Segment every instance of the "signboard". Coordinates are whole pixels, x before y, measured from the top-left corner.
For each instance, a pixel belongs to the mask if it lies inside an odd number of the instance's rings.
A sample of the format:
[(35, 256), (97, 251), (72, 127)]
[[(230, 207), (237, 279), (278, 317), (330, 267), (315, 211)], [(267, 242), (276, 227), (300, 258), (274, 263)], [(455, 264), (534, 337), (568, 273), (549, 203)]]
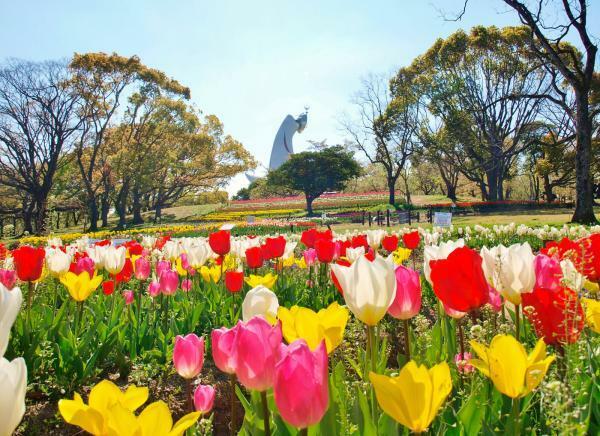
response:
[(435, 212), (434, 215), (433, 220), (433, 224), (434, 226), (443, 227), (447, 227), (451, 226), (452, 217), (452, 213), (448, 212)]
[(410, 220), (409, 217), (410, 212), (406, 211), (400, 211), (397, 213), (398, 217), (398, 223), (401, 224), (405, 224), (409, 223)]

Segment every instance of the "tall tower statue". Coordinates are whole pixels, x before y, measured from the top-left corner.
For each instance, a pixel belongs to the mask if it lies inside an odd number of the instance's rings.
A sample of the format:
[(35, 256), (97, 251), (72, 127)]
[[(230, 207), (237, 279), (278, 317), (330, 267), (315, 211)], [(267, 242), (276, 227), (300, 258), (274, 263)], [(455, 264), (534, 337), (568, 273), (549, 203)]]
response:
[(288, 114), (284, 119), (275, 137), (270, 157), (269, 170), (275, 170), (285, 162), (293, 152), (293, 137), (296, 132), (302, 133), (306, 126), (307, 120), (308, 107), (305, 106), (305, 111), (296, 118), (294, 118)]

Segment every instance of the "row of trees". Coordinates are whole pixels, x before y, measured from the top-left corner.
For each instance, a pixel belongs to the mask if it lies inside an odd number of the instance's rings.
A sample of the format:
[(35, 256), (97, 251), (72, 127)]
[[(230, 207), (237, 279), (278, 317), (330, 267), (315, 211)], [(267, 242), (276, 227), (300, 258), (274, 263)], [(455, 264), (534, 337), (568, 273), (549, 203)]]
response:
[[(347, 145), (362, 152), (369, 162), (380, 166), (384, 170), (389, 190), (389, 202), (393, 205), (398, 178), (404, 179), (411, 164), (428, 162), (436, 168), (450, 198), (455, 199), (459, 177), (465, 178), (478, 186), (482, 200), (501, 200), (506, 197), (505, 182), (528, 171), (547, 200), (553, 201), (555, 187), (574, 184), (576, 189), (573, 221), (585, 223), (596, 222), (593, 210), (593, 181), (598, 169), (597, 158), (598, 126), (600, 75), (594, 71), (597, 49), (587, 30), (587, 5), (585, 1), (538, 2), (532, 3), (505, 0), (505, 4), (516, 11), (523, 24), (517, 28), (475, 27), (470, 32), (458, 31), (447, 38), (437, 40), (429, 50), (395, 73), (388, 84), (382, 77), (372, 76), (364, 81), (362, 89), (355, 97), (356, 116), (345, 116), (341, 123), (351, 139)], [(581, 50), (566, 41), (567, 36), (577, 40)], [(559, 12), (565, 18), (561, 24), (556, 22)], [(552, 15), (553, 24), (546, 24), (548, 15)]]
[(158, 70), (147, 67), (135, 56), (127, 58), (116, 54), (88, 53), (76, 55), (69, 61), (55, 61), (38, 63), (12, 60), (0, 67), (0, 188), (3, 194), (0, 206), (0, 211), (18, 211), (24, 220), (25, 230), (31, 233), (42, 233), (46, 231), (49, 207), (71, 203), (84, 205), (88, 212), (90, 231), (97, 230), (99, 220), (104, 227), (108, 224), (109, 211), (114, 208), (119, 216), (119, 226), (124, 227), (127, 213), (132, 213), (134, 223), (142, 223), (142, 210), (155, 210), (155, 218), (160, 218), (161, 210), (189, 193), (215, 189), (223, 185), (234, 175), (255, 166), (253, 158), (238, 141), (226, 134), (219, 119), (213, 115), (205, 116), (189, 103), (190, 90)]

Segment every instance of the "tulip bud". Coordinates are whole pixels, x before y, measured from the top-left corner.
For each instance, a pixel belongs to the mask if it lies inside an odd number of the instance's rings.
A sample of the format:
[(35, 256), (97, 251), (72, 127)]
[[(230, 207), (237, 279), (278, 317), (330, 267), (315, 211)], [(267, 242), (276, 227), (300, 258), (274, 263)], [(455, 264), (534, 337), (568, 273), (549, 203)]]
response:
[(328, 389), (328, 359), (324, 340), (313, 353), (304, 340), (300, 339), (285, 347), (281, 359), (276, 365), (274, 383), (274, 398), (279, 412), (284, 420), (298, 428), (306, 428), (319, 422), (323, 417), (328, 407), (329, 400)]
[(413, 270), (400, 265), (395, 269), (395, 273), (397, 288), (394, 300), (388, 309), (388, 313), (395, 318), (404, 320), (409, 319), (418, 314), (421, 306), (421, 286), (419, 274)]
[(145, 280), (149, 277), (150, 273), (151, 267), (150, 263), (146, 257), (143, 256), (136, 259), (135, 264), (135, 275), (136, 279), (141, 280)]
[(200, 374), (204, 361), (204, 338), (199, 338), (194, 334), (189, 334), (185, 336), (178, 335), (175, 339), (175, 344), (173, 352), (173, 362), (176, 370), (181, 377), (188, 379), (194, 378)]
[(214, 362), (218, 369), (228, 374), (234, 374), (236, 369), (236, 363), (234, 359), (234, 348), (239, 324), (236, 324), (232, 329), (223, 328), (213, 330), (211, 334), (212, 354)]
[(207, 385), (198, 385), (194, 393), (194, 402), (195, 410), (203, 414), (207, 414), (212, 410), (214, 402), (215, 396), (215, 390), (213, 386)]
[(246, 295), (242, 304), (242, 317), (244, 321), (250, 321), (253, 317), (260, 316), (270, 322), (274, 322), (276, 318), (279, 305), (277, 297), (273, 292), (264, 286), (260, 285), (250, 290)]

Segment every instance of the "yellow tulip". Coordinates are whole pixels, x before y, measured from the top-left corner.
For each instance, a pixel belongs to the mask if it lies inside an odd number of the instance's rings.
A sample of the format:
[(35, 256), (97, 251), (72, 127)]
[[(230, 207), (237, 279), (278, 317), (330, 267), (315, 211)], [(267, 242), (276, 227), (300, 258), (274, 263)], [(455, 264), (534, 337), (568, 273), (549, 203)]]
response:
[(220, 266), (214, 266), (208, 267), (203, 265), (200, 269), (200, 273), (205, 282), (210, 282), (211, 280), (215, 283), (216, 283), (220, 280), (221, 274)]
[(306, 269), (307, 267), (306, 263), (303, 257), (302, 256), (299, 260), (295, 260), (296, 265), (301, 269)]
[(591, 292), (596, 293), (600, 290), (600, 285), (599, 287), (598, 283), (592, 282), (588, 280), (586, 280), (583, 287)]
[(585, 308), (585, 316), (586, 322), (595, 333), (600, 333), (600, 301), (595, 300), (587, 298), (582, 298)]
[(452, 389), (451, 375), (447, 363), (443, 362), (428, 369), (424, 365), (418, 366), (414, 361), (410, 361), (402, 368), (397, 376), (391, 377), (370, 372), (369, 376), (375, 390), (378, 403), (384, 411), (398, 422), (416, 433), (425, 431), (429, 426)]
[(342, 341), (344, 332), (349, 316), (349, 312), (347, 308), (340, 306), (336, 301), (325, 309), (322, 309), (317, 313), (305, 307), (294, 306), (290, 309), (280, 307), (278, 311), (278, 317), (282, 324), (282, 332), (285, 339), (289, 343), (301, 338), (305, 340), (310, 349), (314, 351), (324, 339), (326, 344), (327, 353), (331, 353)]
[(283, 259), (282, 265), (285, 267), (290, 267), (294, 265), (295, 263), (295, 257), (292, 255), (285, 259)]
[(252, 289), (261, 285), (266, 287), (272, 289), (278, 277), (279, 276), (268, 273), (263, 276), (255, 275), (251, 275), (245, 278), (245, 281)]
[(72, 298), (77, 302), (81, 302), (87, 299), (91, 294), (100, 284), (103, 278), (102, 276), (97, 276), (95, 271), (93, 277), (90, 278), (88, 271), (83, 271), (78, 275), (72, 272), (68, 272), (60, 277), (60, 281), (67, 289)]
[(468, 362), (475, 367), (486, 376), (490, 378), (498, 391), (512, 398), (519, 398), (527, 395), (540, 384), (555, 356), (546, 356), (546, 346), (542, 338), (538, 341), (533, 351), (528, 356), (524, 346), (511, 335), (497, 335), (492, 339), (489, 348), (475, 341), (471, 341), (472, 347), (480, 359), (472, 359)]
[(392, 253), (394, 262), (397, 266), (403, 263), (409, 258), (411, 254), (411, 250), (403, 247), (399, 247)]
[(167, 405), (161, 400), (150, 404), (137, 416), (133, 413), (148, 399), (148, 389), (131, 386), (124, 392), (108, 380), (104, 380), (93, 388), (89, 397), (89, 405), (86, 405), (77, 393), (72, 400), (59, 400), (59, 411), (67, 423), (78, 426), (92, 435), (148, 436), (157, 435), (180, 436), (199, 419), (200, 411), (187, 414), (173, 425), (173, 419)]
[(73, 400), (61, 399), (58, 404), (59, 411), (66, 422), (70, 424), (75, 425), (94, 435), (103, 435), (108, 433), (108, 417), (110, 409), (117, 404), (132, 412), (139, 408), (148, 398), (148, 389), (144, 387), (129, 386), (127, 390), (123, 392), (113, 383), (107, 380), (103, 380), (92, 388), (89, 397), (89, 405), (86, 405), (79, 394), (75, 393)]
[(178, 274), (178, 275), (182, 277), (187, 276), (188, 272), (187, 270), (183, 268), (181, 257), (178, 257), (175, 264), (176, 270)]

